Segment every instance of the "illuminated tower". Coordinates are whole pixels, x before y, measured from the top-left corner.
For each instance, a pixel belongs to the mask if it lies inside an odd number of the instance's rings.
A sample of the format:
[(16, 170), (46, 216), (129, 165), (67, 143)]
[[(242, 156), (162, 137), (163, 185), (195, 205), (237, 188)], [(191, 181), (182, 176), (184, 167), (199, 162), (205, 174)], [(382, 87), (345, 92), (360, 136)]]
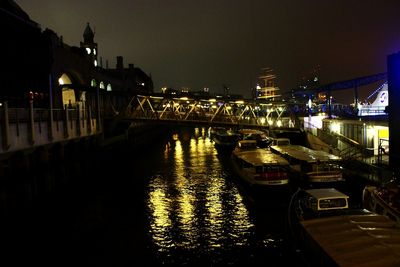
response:
[(281, 96), (278, 94), (279, 88), (275, 85), (276, 76), (273, 72), (273, 70), (269, 68), (263, 68), (263, 73), (260, 77), (259, 75), (260, 84), (257, 85), (256, 90), (256, 98), (259, 99), (267, 99), (274, 100), (274, 98)]
[(98, 63), (97, 59), (98, 51), (97, 47), (97, 43), (94, 42), (94, 33), (91, 28), (89, 24), (88, 22), (87, 25), (85, 29), (83, 34), (84, 42), (80, 42), (81, 48), (85, 48), (86, 51), (89, 56), (95, 67), (97, 67)]

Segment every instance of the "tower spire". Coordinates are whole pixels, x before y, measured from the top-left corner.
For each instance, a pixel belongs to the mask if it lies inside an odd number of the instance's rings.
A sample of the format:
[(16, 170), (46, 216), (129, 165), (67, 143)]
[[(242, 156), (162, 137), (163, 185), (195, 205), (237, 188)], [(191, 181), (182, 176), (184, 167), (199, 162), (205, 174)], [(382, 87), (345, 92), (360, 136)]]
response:
[(82, 49), (83, 48), (84, 48), (88, 55), (90, 59), (96, 67), (98, 66), (97, 57), (98, 56), (97, 43), (94, 42), (94, 35), (95, 35), (90, 26), (89, 22), (88, 22), (84, 31), (83, 36), (84, 41), (80, 43)]
[(83, 34), (84, 42), (85, 43), (89, 44), (93, 44), (94, 42), (94, 33), (91, 28), (89, 22), (88, 22), (85, 29)]

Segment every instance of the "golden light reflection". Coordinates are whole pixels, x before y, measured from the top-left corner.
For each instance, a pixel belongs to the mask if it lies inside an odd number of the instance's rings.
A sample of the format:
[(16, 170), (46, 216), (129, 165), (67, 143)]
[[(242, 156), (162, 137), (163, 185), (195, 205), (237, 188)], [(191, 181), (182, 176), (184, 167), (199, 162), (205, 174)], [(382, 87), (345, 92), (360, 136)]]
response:
[[(202, 139), (192, 137), (189, 141), (177, 139), (170, 147), (166, 147), (164, 160), (167, 166), (162, 175), (156, 176), (150, 181), (149, 188), (148, 206), (151, 218), (150, 231), (154, 243), (158, 246), (160, 251), (168, 251), (173, 248), (180, 248), (189, 249), (204, 246), (206, 250), (224, 247), (228, 239), (238, 245), (248, 244), (247, 236), (253, 225), (249, 217), (248, 212), (236, 187), (222, 175), (223, 169), (213, 144), (208, 138)], [(199, 130), (194, 130), (193, 135), (200, 134)], [(205, 135), (206, 131), (203, 127), (201, 133)]]
[(220, 197), (221, 191), (221, 183), (210, 183), (208, 187), (208, 191), (206, 197), (206, 205), (208, 212), (208, 216), (206, 220), (209, 226), (209, 237), (208, 242), (210, 246), (215, 248), (220, 246), (222, 240), (221, 239), (223, 231), (223, 208), (222, 202)]
[(170, 231), (172, 224), (170, 217), (170, 202), (165, 193), (165, 188), (161, 186), (161, 181), (162, 177), (158, 177), (153, 181), (157, 185), (149, 193), (149, 198), (148, 205), (151, 212), (151, 229), (153, 241), (155, 243), (159, 246), (161, 250), (171, 247), (173, 244), (170, 237)]

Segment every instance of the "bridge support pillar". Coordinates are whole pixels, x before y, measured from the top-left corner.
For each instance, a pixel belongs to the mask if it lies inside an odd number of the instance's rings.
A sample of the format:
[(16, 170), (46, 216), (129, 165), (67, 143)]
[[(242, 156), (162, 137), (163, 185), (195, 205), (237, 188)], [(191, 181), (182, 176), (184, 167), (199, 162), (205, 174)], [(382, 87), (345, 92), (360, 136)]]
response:
[(388, 66), (388, 82), (389, 104), (389, 164), (394, 173), (395, 177), (400, 178), (400, 138), (398, 138), (400, 134), (400, 125), (399, 121), (400, 107), (399, 102), (400, 104), (400, 52), (388, 56), (387, 62)]
[(3, 113), (2, 128), (3, 144), (2, 142), (3, 148), (4, 150), (8, 150), (10, 147), (10, 135), (9, 120), (8, 107), (8, 103), (6, 100), (3, 104)]
[(35, 143), (35, 127), (34, 116), (33, 105), (33, 101), (30, 101), (29, 106), (29, 120), (28, 124), (29, 134), (29, 141), (31, 145)]
[(92, 131), (92, 119), (91, 106), (89, 106), (88, 109), (87, 124), (87, 133), (91, 133)]
[(68, 126), (69, 118), (69, 113), (68, 108), (69, 107), (65, 106), (64, 113), (64, 137), (67, 138), (69, 137), (69, 124)]
[(80, 136), (81, 134), (81, 111), (79, 103), (77, 106), (76, 104), (76, 115), (77, 113), (76, 120), (76, 127), (77, 135)]
[(54, 137), (53, 132), (53, 127), (54, 123), (53, 118), (53, 111), (51, 108), (49, 111), (48, 124), (48, 128), (47, 126), (48, 132), (48, 140), (51, 141), (52, 141)]

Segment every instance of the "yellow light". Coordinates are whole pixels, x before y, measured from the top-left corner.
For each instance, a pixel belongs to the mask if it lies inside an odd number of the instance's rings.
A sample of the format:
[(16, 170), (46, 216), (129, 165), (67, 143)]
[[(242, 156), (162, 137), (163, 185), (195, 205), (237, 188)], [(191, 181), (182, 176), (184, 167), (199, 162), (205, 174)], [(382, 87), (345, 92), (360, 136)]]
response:
[(265, 124), (265, 120), (266, 121), (264, 117), (263, 116), (260, 120), (261, 123), (264, 124)]
[(375, 137), (375, 134), (376, 132), (373, 126), (369, 126), (367, 129), (367, 136), (370, 137)]
[(237, 104), (244, 104), (244, 101), (243, 100), (239, 100), (234, 102)]
[(280, 120), (277, 121), (277, 126), (280, 127), (282, 126), (282, 121)]
[(212, 102), (216, 102), (216, 99), (209, 99), (209, 102), (214, 103)]
[(330, 127), (331, 131), (335, 133), (340, 133), (340, 129), (341, 127), (340, 123), (334, 122), (336, 123), (332, 123)]

